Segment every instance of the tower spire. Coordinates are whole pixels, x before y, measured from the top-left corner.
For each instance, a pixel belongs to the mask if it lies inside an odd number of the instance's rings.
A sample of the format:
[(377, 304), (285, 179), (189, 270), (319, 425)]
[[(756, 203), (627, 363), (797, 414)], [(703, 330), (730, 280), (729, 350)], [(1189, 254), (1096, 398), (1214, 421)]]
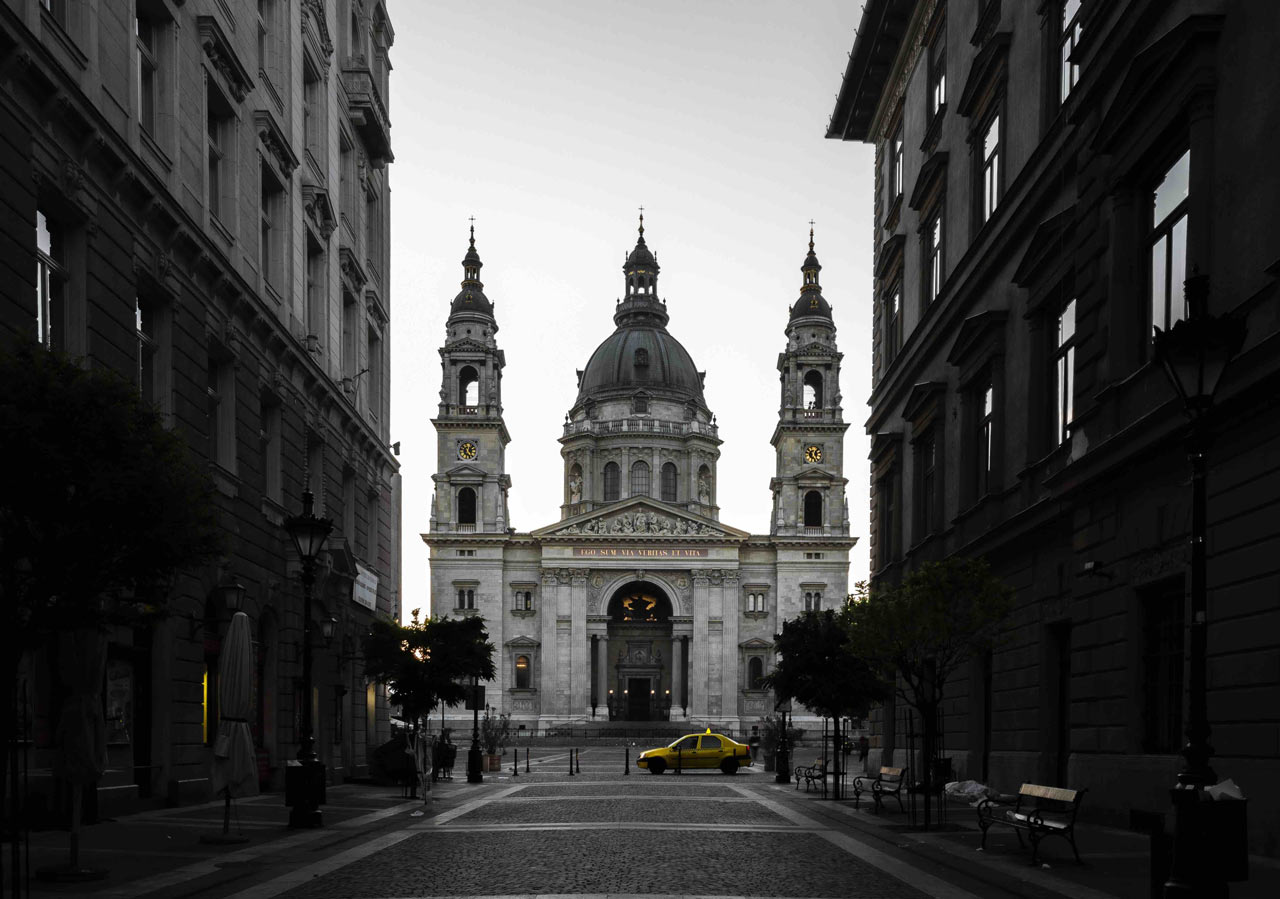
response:
[(639, 238), (638, 243), (644, 243), (644, 218), (643, 214), (644, 208), (642, 204), (639, 208)]

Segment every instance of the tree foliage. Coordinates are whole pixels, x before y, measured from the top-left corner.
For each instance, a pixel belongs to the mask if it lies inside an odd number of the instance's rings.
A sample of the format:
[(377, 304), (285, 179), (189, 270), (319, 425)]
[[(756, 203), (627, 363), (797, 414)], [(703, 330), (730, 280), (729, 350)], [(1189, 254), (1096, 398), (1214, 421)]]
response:
[(461, 702), (467, 697), (472, 677), (484, 682), (493, 679), (496, 673), (492, 657), (495, 647), (488, 641), (483, 619), (476, 617), (454, 619), (430, 617), (420, 622), (415, 608), (410, 625), (403, 625), (390, 619), (376, 619), (364, 641), (365, 670), (368, 675), (389, 686), (392, 701), (401, 706), (406, 720), (416, 723), (440, 703), (451, 705)]
[(803, 613), (797, 618), (783, 621), (782, 633), (775, 635), (775, 646), (781, 656), (777, 665), (763, 682), (780, 697), (795, 700), (827, 717), (858, 716), (864, 715), (870, 702), (883, 698), (887, 689), (865, 660), (858, 655), (842, 616), (831, 610)]
[(1013, 591), (991, 572), (986, 560), (952, 557), (942, 561), (922, 564), (897, 586), (869, 589), (865, 583), (858, 585), (846, 608), (847, 625), (854, 651), (886, 676), (896, 677), (900, 696), (926, 715), (941, 701), (947, 681), (963, 663), (993, 647), (1011, 607)]
[(6, 455), (0, 479), (0, 632), (14, 665), (20, 652), (43, 644), (57, 631), (125, 622), (137, 616), (138, 604), (121, 600), (131, 595), (154, 606), (164, 602), (163, 590), (148, 589), (166, 583), (176, 571), (215, 558), (223, 549), (211, 481), (179, 436), (165, 428), (158, 413), (140, 399), (136, 385), (109, 371), (87, 370), (33, 342), (0, 351), (0, 443)]

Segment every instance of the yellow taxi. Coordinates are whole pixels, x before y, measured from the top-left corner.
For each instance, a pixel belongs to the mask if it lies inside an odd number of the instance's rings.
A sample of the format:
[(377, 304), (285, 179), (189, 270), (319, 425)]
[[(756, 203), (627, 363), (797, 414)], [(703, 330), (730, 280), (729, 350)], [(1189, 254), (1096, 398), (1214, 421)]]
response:
[(714, 734), (709, 727), (704, 733), (684, 736), (667, 746), (644, 751), (637, 757), (636, 765), (658, 776), (668, 769), (718, 768), (726, 775), (736, 774), (740, 767), (751, 766), (753, 762), (749, 746), (739, 743), (724, 735)]

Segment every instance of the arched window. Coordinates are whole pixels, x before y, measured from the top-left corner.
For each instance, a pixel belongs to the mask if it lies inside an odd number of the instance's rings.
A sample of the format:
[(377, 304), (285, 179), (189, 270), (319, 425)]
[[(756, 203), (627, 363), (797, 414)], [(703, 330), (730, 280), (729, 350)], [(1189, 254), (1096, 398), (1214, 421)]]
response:
[(529, 657), (525, 655), (518, 655), (515, 661), (515, 687), (518, 689), (529, 689), (531, 684), (531, 669)]
[(620, 497), (620, 469), (616, 462), (610, 462), (605, 465), (603, 472), (603, 479), (604, 501), (609, 502), (617, 501)]
[(804, 499), (804, 527), (821, 527), (823, 506), (821, 493), (815, 489), (806, 493)]
[(458, 523), (475, 525), (477, 521), (477, 503), (475, 491), (469, 487), (462, 487), (458, 493)]
[(648, 396), (644, 394), (638, 394), (633, 397), (633, 412), (646, 414), (649, 412), (648, 405)]
[(650, 496), (650, 468), (648, 464), (642, 461), (637, 461), (631, 466), (630, 483), (630, 496)]
[(748, 660), (748, 674), (747, 678), (748, 688), (753, 690), (762, 689), (763, 669), (763, 661), (760, 657), (756, 656)]
[(661, 471), (661, 500), (665, 502), (669, 502), (673, 503), (677, 501), (677, 486), (678, 474), (677, 469), (674, 463), (668, 462), (663, 465)]
[(813, 369), (805, 374), (803, 381), (804, 391), (804, 407), (808, 409), (817, 409), (823, 407), (823, 387), (821, 374)]
[(476, 369), (471, 366), (464, 366), (459, 373), (459, 402), (463, 405), (474, 406), (479, 404), (479, 378)]

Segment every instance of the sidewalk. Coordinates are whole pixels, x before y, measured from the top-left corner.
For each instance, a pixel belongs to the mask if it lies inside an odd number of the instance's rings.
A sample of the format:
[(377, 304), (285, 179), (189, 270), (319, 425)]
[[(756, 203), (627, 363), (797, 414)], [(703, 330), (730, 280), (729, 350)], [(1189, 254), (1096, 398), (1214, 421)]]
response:
[[(1084, 864), (1077, 866), (1068, 843), (1062, 839), (1048, 839), (1041, 842), (1039, 866), (1030, 865), (1031, 848), (1021, 848), (1016, 833), (1007, 827), (989, 830), (985, 852), (981, 848), (981, 832), (976, 823), (976, 812), (965, 804), (948, 805), (946, 826), (927, 833), (907, 829), (909, 819), (891, 802), (877, 815), (865, 797), (859, 809), (851, 799), (823, 800), (820, 792), (794, 791), (794, 784), (779, 790), (790, 791), (807, 813), (826, 817), (828, 821), (842, 820), (864, 837), (879, 840), (943, 867), (961, 871), (1016, 895), (1041, 897), (1058, 895), (1072, 899), (1146, 899), (1150, 894), (1150, 838), (1144, 834), (1095, 824), (1077, 823), (1076, 842)], [(1250, 881), (1229, 884), (1231, 899), (1272, 899), (1280, 894), (1280, 860), (1250, 856)]]
[[(105, 879), (74, 883), (50, 883), (36, 879), (38, 869), (67, 864), (69, 833), (64, 830), (32, 832), (30, 842), (30, 897), (88, 895), (104, 899), (144, 896), (182, 896), (233, 881), (243, 881), (270, 868), (273, 860), (297, 848), (328, 852), (341, 845), (367, 837), (372, 829), (395, 823), (424, 808), (423, 799), (402, 799), (400, 787), (347, 784), (328, 787), (323, 827), (315, 830), (290, 830), (282, 793), (268, 793), (234, 802), (230, 831), (248, 838), (243, 843), (224, 845), (201, 842), (201, 836), (221, 834), (224, 808), (222, 801), (144, 812), (107, 820), (82, 828), (79, 866), (107, 871)], [(10, 898), (10, 844), (2, 845), (4, 870), (2, 895)], [(427, 803), (456, 791), (451, 785), (437, 785)]]

